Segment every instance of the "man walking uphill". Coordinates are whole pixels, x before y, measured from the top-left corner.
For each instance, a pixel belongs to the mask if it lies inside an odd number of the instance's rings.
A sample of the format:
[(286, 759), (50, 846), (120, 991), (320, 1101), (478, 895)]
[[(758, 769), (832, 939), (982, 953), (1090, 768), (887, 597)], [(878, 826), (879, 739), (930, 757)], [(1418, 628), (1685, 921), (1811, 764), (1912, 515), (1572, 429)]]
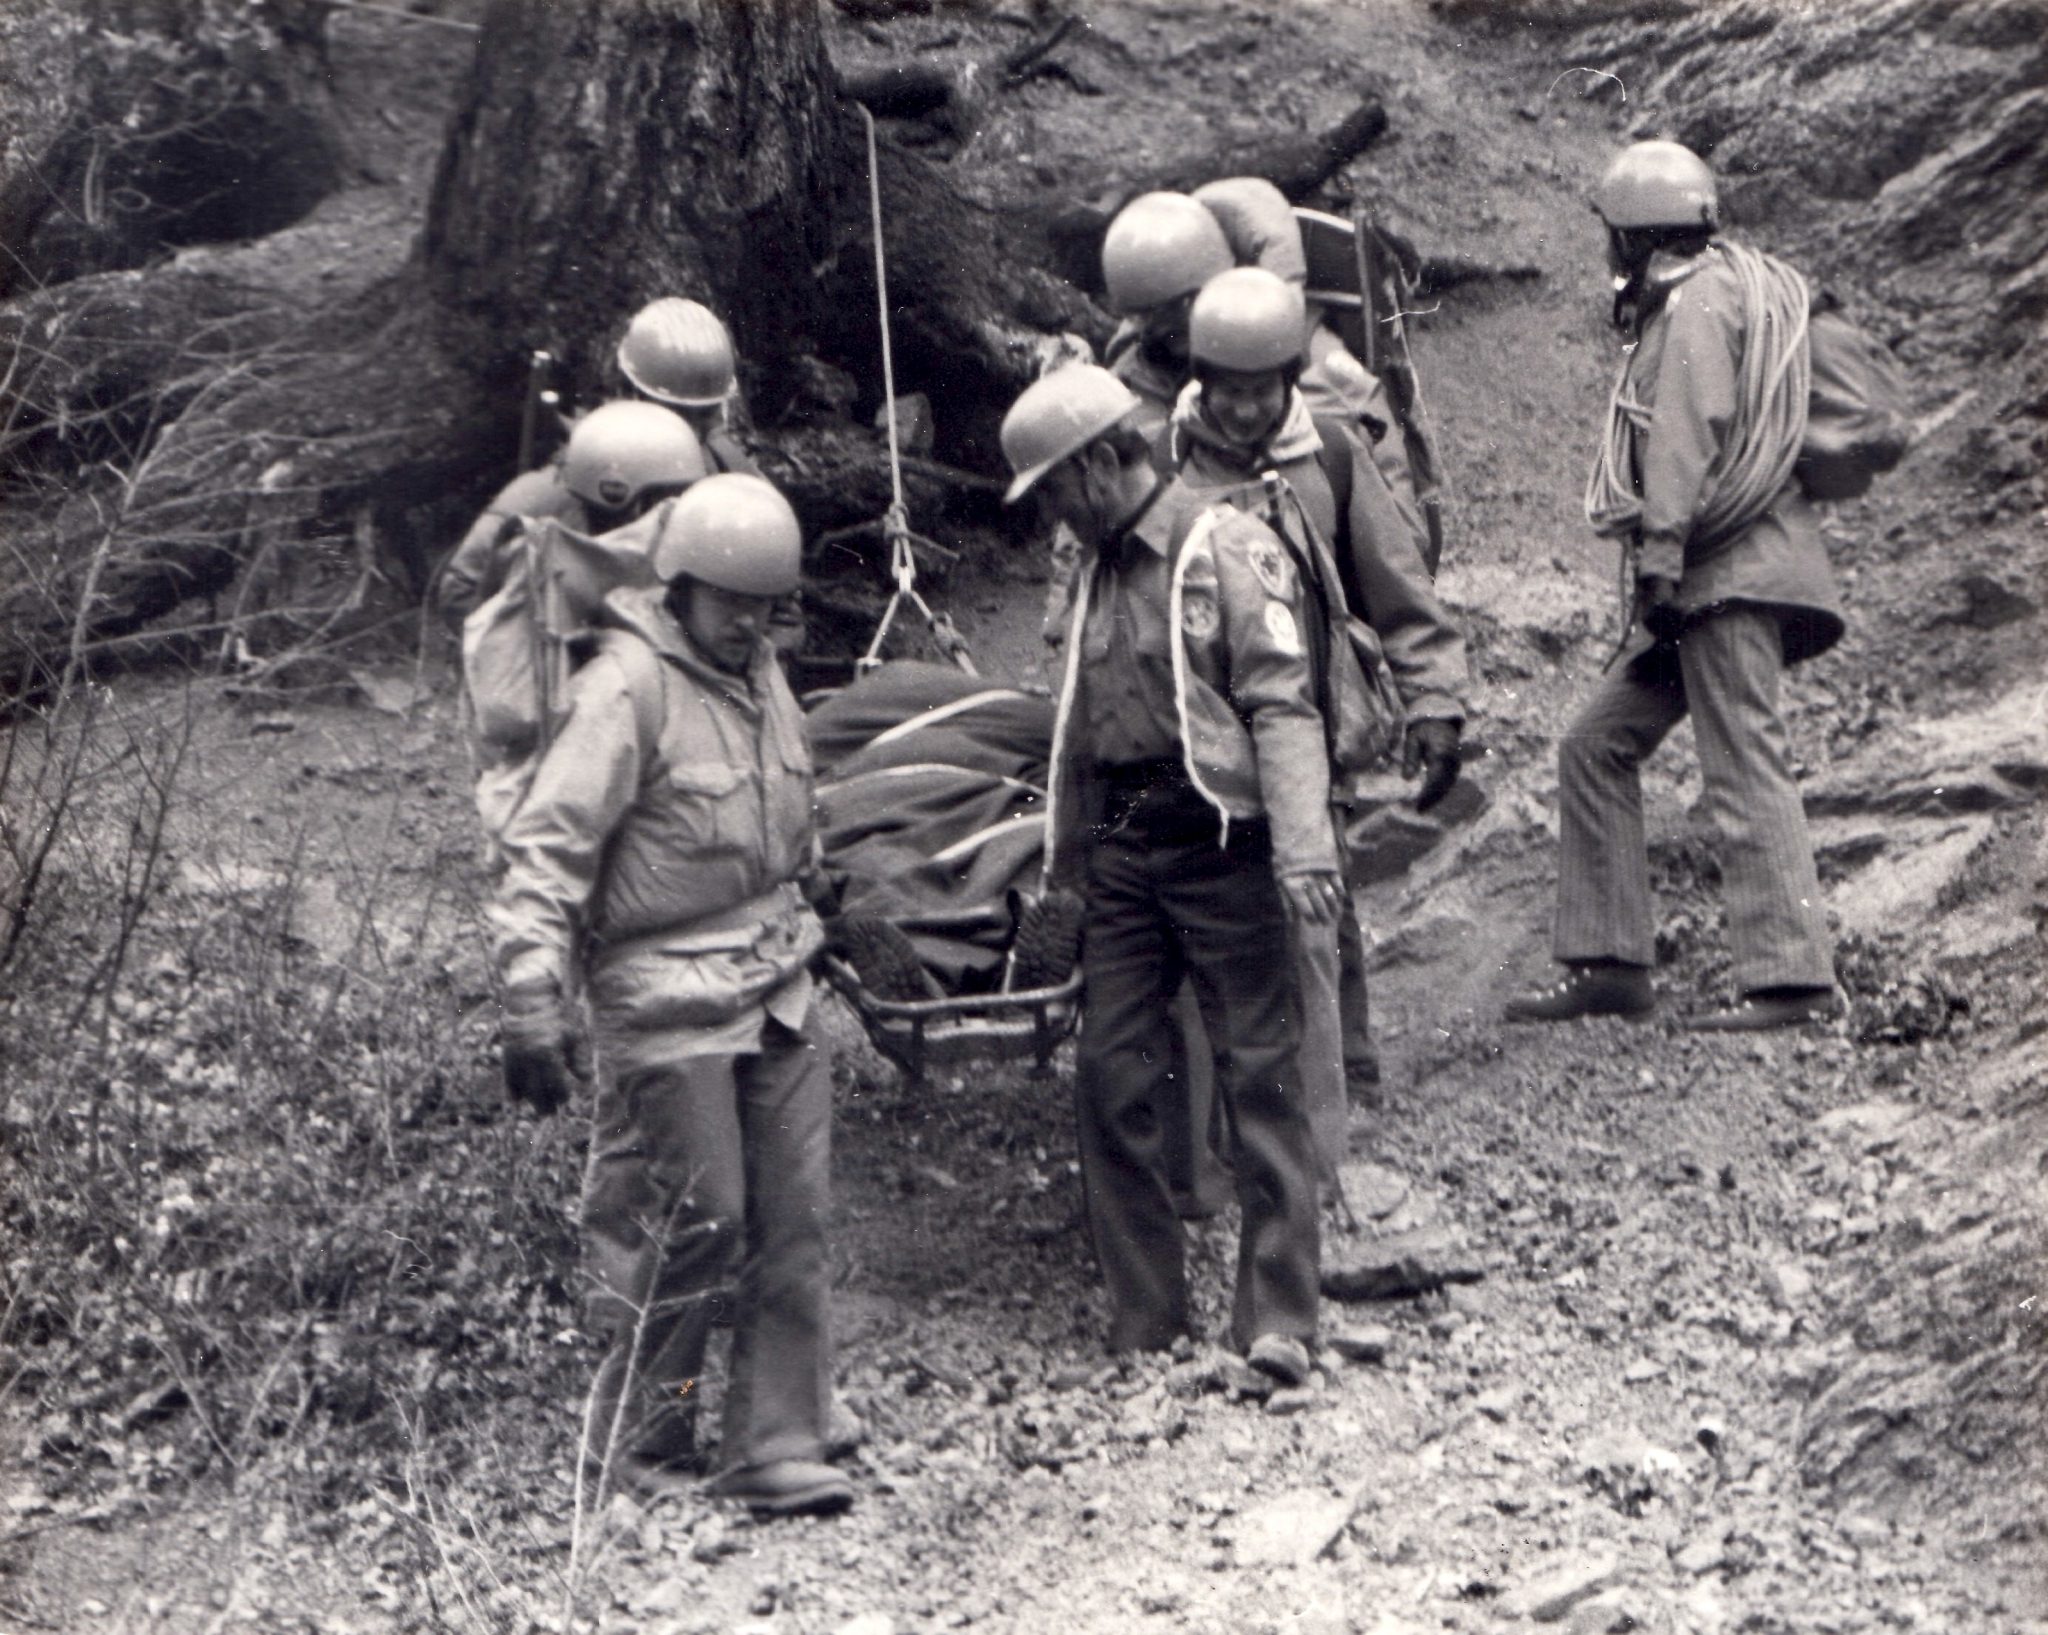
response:
[(800, 715), (766, 640), (772, 607), (798, 583), (799, 525), (786, 500), (760, 477), (722, 473), (700, 481), (665, 513), (651, 556), (660, 587), (613, 592), (600, 651), (573, 676), (570, 711), (502, 839), (510, 861), (491, 908), (495, 958), (504, 984), (503, 1063), (509, 1092), (552, 1112), (584, 1076), (571, 996), (586, 980), (601, 1065), (583, 1216), (593, 1324), (608, 1333), (587, 1455), (653, 1495), (687, 1482), (694, 1462), (694, 1401), (716, 1296), (736, 1264), (739, 1274), (720, 1473), (709, 1491), (775, 1514), (843, 1509), (853, 1492), (822, 1459), (829, 1389), (825, 1232), (830, 1105), (829, 1072), (810, 1031), (812, 983), (807, 967), (824, 934), (799, 885), (815, 853), (810, 763)]
[(1076, 1073), (1078, 1143), (1091, 1228), (1109, 1294), (1113, 1350), (1163, 1349), (1190, 1328), (1183, 1244), (1161, 1159), (1162, 1110), (1172, 1094), (1169, 1001), (1188, 974), (1217, 1054), (1219, 1087), (1231, 1117), (1242, 1224), (1231, 1335), (1256, 1367), (1290, 1384), (1305, 1379), (1317, 1316), (1317, 1186), (1298, 1069), (1299, 1008), (1289, 951), (1289, 918), (1327, 928), (1345, 903), (1329, 804), (1327, 749), (1307, 661), (1304, 588), (1281, 542), (1253, 517), (1202, 501), (1155, 471), (1134, 394), (1104, 368), (1077, 364), (1027, 388), (1002, 423), (1012, 502), (1035, 490), (1046, 513), (1073, 529), (1082, 546), (1055, 731), (1050, 842), (1056, 876), (1083, 888), (1083, 1020)]
[(1632, 587), (1631, 638), (1560, 742), (1560, 871), (1554, 940), (1561, 980), (1507, 1005), (1509, 1020), (1556, 1021), (1592, 1014), (1642, 1015), (1652, 1008), (1653, 923), (1638, 768), (1683, 716), (1692, 716), (1709, 809), (1718, 832), (1738, 999), (1692, 1024), (1703, 1029), (1748, 1031), (1822, 1019), (1834, 1010), (1832, 961), (1810, 844), (1777, 698), (1782, 669), (1829, 649), (1844, 632), (1835, 585), (1809, 505), (1793, 475), (1809, 389), (1806, 283), (1785, 265), (1719, 237), (1715, 178), (1696, 154), (1673, 142), (1634, 144), (1611, 165), (1597, 193), (1617, 282), (1615, 322), (1632, 343), (1586, 503), (1596, 530), (1622, 542)]

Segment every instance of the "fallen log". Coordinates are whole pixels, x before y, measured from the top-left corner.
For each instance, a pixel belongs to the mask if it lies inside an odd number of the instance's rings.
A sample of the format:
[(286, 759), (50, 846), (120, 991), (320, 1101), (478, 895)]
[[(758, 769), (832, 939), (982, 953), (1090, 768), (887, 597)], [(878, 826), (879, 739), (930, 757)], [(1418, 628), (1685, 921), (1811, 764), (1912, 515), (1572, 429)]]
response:
[(1306, 198), (1387, 132), (1388, 120), (1383, 102), (1370, 96), (1334, 125), (1312, 135), (1255, 142), (1240, 148), (1213, 151), (1122, 179), (1120, 185), (1089, 200), (1063, 201), (1044, 213), (1036, 225), (1048, 247), (1050, 263), (1069, 282), (1095, 296), (1102, 292), (1100, 260), (1102, 239), (1118, 210), (1137, 194), (1154, 190), (1189, 191), (1213, 179), (1230, 176), (1258, 176), (1274, 183), (1293, 202)]

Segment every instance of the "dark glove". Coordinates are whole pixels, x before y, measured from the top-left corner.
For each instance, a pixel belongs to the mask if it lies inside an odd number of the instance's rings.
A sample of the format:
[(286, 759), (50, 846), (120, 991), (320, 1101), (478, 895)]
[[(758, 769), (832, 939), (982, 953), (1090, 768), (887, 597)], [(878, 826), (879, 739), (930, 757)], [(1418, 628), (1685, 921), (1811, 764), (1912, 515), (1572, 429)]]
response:
[(797, 876), (798, 887), (806, 902), (822, 921), (830, 922), (840, 913), (841, 899), (841, 878), (821, 865), (815, 865), (806, 869)]
[(508, 1094), (514, 1101), (528, 1101), (543, 1118), (559, 1110), (591, 1076), (586, 1044), (571, 1023), (559, 992), (550, 985), (508, 990), (501, 1009), (501, 1046), (502, 1072)]
[(1461, 727), (1456, 721), (1441, 719), (1424, 719), (1411, 722), (1407, 727), (1401, 771), (1404, 778), (1414, 778), (1420, 771), (1424, 777), (1415, 802), (1417, 812), (1427, 812), (1448, 794), (1459, 776), (1461, 762), (1459, 745)]
[(1636, 581), (1636, 616), (1643, 629), (1658, 643), (1667, 645), (1677, 641), (1684, 624), (1684, 616), (1678, 604), (1679, 587), (1677, 581), (1658, 575), (1643, 575)]

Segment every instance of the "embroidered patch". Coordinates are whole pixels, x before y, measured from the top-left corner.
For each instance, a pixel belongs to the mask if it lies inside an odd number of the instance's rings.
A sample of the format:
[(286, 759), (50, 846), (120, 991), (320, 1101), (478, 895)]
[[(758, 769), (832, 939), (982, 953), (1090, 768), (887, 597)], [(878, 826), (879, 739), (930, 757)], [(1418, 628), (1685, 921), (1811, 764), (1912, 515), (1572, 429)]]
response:
[(1267, 602), (1264, 613), (1264, 623), (1277, 648), (1289, 657), (1300, 657), (1303, 651), (1296, 623), (1288, 607), (1282, 602), (1276, 600)]
[(1263, 587), (1272, 595), (1278, 597), (1291, 597), (1294, 589), (1287, 562), (1280, 546), (1269, 540), (1253, 543), (1248, 550), (1250, 565)]
[(1181, 623), (1186, 634), (1198, 640), (1206, 640), (1215, 634), (1220, 622), (1219, 611), (1213, 598), (1204, 592), (1186, 592), (1182, 600)]

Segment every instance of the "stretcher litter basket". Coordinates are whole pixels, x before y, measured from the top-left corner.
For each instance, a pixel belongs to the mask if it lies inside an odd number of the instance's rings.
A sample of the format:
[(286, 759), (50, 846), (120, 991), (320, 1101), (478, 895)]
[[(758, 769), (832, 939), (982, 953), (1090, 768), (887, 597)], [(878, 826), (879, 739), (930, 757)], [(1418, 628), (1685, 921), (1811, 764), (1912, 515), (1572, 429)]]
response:
[(902, 1069), (913, 1087), (920, 1086), (930, 1066), (995, 1057), (1014, 1057), (1030, 1051), (1035, 1071), (1046, 1071), (1059, 1044), (1073, 1031), (1080, 1009), (1081, 973), (1078, 968), (1057, 985), (1027, 990), (975, 994), (909, 1001), (883, 999), (867, 988), (851, 965), (837, 955), (827, 953), (823, 967), (827, 980), (847, 999), (876, 1048)]

